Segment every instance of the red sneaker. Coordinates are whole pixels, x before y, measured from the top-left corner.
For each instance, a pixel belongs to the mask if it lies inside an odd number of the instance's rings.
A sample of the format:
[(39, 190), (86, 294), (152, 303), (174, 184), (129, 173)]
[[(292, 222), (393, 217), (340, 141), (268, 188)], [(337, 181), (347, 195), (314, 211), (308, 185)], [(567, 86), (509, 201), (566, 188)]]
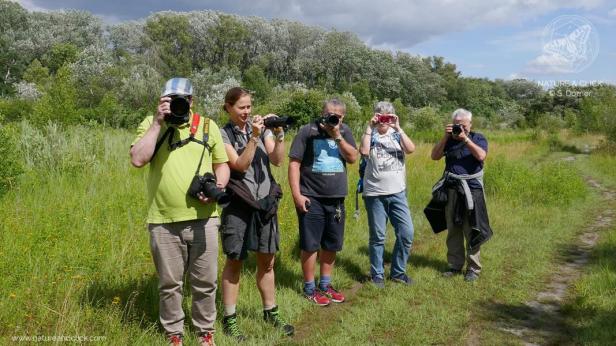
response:
[(168, 342), (170, 346), (182, 346), (183, 344), (183, 340), (182, 335), (174, 334), (175, 335), (170, 335), (168, 338)]
[(215, 346), (215, 344), (213, 339), (213, 335), (211, 332), (207, 332), (199, 336), (198, 340), (200, 346)]
[(304, 294), (305, 298), (313, 302), (317, 305), (322, 306), (326, 306), (330, 304), (330, 299), (323, 295), (322, 295), (316, 288), (311, 295)]
[(337, 291), (333, 288), (331, 284), (330, 283), (325, 291), (321, 290), (322, 293), (332, 301), (338, 303), (344, 302), (345, 298), (343, 294)]

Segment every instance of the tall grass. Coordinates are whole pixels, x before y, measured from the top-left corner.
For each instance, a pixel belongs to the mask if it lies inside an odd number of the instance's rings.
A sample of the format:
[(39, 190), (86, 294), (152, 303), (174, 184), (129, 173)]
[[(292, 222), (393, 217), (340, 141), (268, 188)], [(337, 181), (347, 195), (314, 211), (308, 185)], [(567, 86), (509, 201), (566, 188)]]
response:
[[(84, 126), (61, 128), (51, 124), (40, 130), (22, 122), (21, 130), (27, 173), (16, 187), (0, 200), (0, 284), (0, 335), (6, 340), (15, 335), (105, 335), (105, 344), (165, 344), (157, 323), (158, 311), (157, 280), (148, 245), (148, 235), (145, 229), (145, 169), (130, 168), (127, 151), (134, 135), (123, 130)], [(526, 157), (539, 148), (529, 141), (492, 141), (486, 171), (488, 206), (495, 236), (483, 249), (482, 259), (485, 269), (477, 285), (467, 285), (461, 280), (442, 280), (438, 273), (446, 268), (444, 234), (433, 235), (421, 211), (429, 200), (431, 185), (441, 176), (443, 163), (428, 159), (432, 143), (418, 143), (417, 152), (407, 158), (407, 190), (415, 228), (415, 238), (408, 273), (419, 282), (413, 289), (388, 283), (385, 290), (380, 291), (366, 285), (340, 309), (332, 309), (331, 321), (311, 321), (310, 316), (319, 310), (301, 297), (301, 270), (299, 264), (297, 221), (286, 178), (286, 162), (273, 172), (285, 192), (280, 210), (281, 250), (276, 259), (277, 300), (286, 318), (296, 323), (309, 324), (312, 331), (309, 339), (299, 340), (281, 337), (261, 321), (260, 298), (254, 283), (255, 262), (252, 256), (246, 261), (242, 276), (238, 310), (241, 328), (257, 343), (375, 343), (424, 344), (460, 343), (469, 333), (469, 323), (480, 324), (491, 313), (479, 308), (493, 303), (518, 304), (529, 297), (549, 270), (559, 246), (571, 240), (593, 202), (575, 168), (568, 164), (531, 162)], [(363, 279), (369, 271), (367, 218), (362, 202), (359, 220), (352, 219), (353, 197), (346, 200), (347, 221), (344, 250), (339, 255), (333, 277), (335, 285), (344, 289)], [(508, 336), (485, 331), (478, 336), (483, 340), (504, 342)], [(349, 165), (349, 191), (353, 191), (357, 178), (357, 165)], [(388, 233), (386, 261), (393, 245), (393, 235)], [(219, 344), (234, 344), (220, 333), (216, 337)], [(488, 133), (488, 140), (500, 135)]]

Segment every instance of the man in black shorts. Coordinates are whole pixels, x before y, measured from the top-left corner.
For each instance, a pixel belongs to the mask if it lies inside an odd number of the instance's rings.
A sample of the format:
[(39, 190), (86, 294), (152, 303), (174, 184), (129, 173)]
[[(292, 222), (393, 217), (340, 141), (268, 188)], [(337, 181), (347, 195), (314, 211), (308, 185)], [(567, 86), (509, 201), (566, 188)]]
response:
[[(300, 237), (301, 261), (304, 280), (304, 294), (307, 299), (321, 306), (329, 305), (330, 301), (343, 302), (345, 297), (333, 288), (331, 279), (336, 253), (342, 249), (344, 232), (345, 216), (344, 199), (348, 192), (347, 186), (346, 163), (354, 163), (359, 155), (350, 128), (342, 122), (346, 112), (346, 105), (336, 98), (324, 102), (322, 117), (318, 120), (301, 127), (292, 144), (289, 155), (289, 181), (298, 217)], [(314, 273), (319, 248), (320, 268), (320, 280), (318, 290), (315, 284)]]

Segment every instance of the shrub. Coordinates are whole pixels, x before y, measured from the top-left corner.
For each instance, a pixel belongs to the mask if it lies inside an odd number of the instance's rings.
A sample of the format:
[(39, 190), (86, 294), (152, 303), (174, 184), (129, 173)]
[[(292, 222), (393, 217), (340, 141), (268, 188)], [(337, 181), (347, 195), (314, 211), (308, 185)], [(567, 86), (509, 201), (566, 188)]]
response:
[(411, 127), (415, 130), (419, 131), (430, 130), (437, 130), (443, 127), (445, 119), (444, 115), (439, 114), (438, 109), (428, 106), (429, 107), (425, 107), (416, 109), (411, 112)]
[(0, 196), (7, 192), (10, 188), (14, 186), (18, 177), (23, 171), (23, 160), (19, 148), (19, 136), (18, 129), (13, 125), (0, 125), (0, 147)]

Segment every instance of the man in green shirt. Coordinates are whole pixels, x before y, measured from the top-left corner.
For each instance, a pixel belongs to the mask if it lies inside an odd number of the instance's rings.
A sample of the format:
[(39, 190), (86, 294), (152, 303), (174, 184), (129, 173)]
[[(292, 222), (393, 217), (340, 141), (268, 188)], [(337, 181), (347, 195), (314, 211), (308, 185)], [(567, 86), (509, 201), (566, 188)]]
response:
[[(217, 187), (222, 188), (227, 184), (230, 172), (227, 164), (228, 160), (218, 126), (213, 122), (192, 112), (192, 84), (187, 78), (172, 78), (165, 84), (155, 116), (147, 116), (139, 126), (136, 137), (130, 149), (131, 163), (136, 167), (142, 167), (149, 163), (149, 173), (147, 183), (148, 199), (148, 229), (150, 233), (150, 246), (159, 279), (160, 309), (160, 320), (171, 344), (182, 345), (184, 314), (182, 307), (182, 289), (184, 272), (188, 273), (192, 294), (192, 322), (199, 337), (201, 345), (212, 345), (216, 311), (215, 300), (217, 285), (218, 230), (220, 223), (215, 203), (201, 192), (198, 199), (186, 194), (197, 169), (199, 174), (214, 173)], [(177, 110), (172, 111), (171, 102), (179, 98), (180, 111), (182, 102), (188, 105), (184, 113), (176, 114)]]

